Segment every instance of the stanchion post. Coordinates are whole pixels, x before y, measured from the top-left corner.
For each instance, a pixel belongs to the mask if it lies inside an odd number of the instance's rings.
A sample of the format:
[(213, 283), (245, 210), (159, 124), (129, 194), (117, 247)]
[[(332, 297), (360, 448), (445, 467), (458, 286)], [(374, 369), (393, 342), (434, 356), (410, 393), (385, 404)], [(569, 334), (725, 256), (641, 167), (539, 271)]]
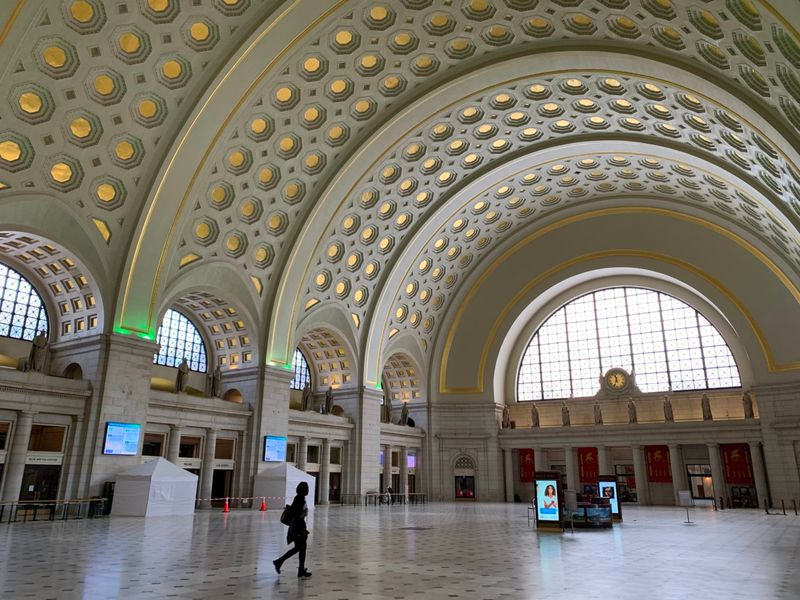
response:
[(783, 499), (781, 501), (781, 505), (784, 517), (786, 514), (785, 503)]
[(766, 499), (764, 499), (764, 509), (766, 514), (768, 515), (770, 514), (769, 511), (768, 500)]
[(717, 511), (718, 509), (717, 503), (715, 498), (713, 497), (712, 496), (712, 500), (714, 511)]
[(792, 500), (794, 512), (795, 516), (799, 516), (798, 515), (797, 501), (794, 499)]

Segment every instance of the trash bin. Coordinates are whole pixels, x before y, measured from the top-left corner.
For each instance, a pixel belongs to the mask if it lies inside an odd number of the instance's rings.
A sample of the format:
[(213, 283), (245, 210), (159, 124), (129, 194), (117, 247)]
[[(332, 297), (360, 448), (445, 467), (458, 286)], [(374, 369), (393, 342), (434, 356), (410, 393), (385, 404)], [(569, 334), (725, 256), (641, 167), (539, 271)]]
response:
[(106, 500), (104, 511), (105, 516), (110, 515), (112, 506), (115, 486), (116, 481), (108, 481), (104, 483), (103, 492), (103, 496)]

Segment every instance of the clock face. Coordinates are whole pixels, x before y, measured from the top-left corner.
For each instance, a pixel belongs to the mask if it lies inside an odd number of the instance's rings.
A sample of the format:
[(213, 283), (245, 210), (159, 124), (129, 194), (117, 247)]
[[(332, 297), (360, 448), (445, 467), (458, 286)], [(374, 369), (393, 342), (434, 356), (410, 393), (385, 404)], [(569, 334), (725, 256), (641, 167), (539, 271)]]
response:
[(609, 389), (616, 391), (625, 389), (628, 384), (628, 376), (626, 372), (620, 369), (612, 369), (607, 372), (605, 376), (605, 382)]

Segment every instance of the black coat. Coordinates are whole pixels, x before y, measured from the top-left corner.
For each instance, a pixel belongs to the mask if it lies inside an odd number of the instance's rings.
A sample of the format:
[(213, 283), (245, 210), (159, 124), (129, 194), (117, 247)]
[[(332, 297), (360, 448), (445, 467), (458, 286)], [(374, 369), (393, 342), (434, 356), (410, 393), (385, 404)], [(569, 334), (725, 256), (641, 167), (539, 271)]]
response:
[(305, 537), (307, 528), (304, 514), (306, 507), (305, 497), (301, 495), (296, 495), (290, 506), (292, 520), (287, 533), (287, 543), (291, 544), (300, 536)]

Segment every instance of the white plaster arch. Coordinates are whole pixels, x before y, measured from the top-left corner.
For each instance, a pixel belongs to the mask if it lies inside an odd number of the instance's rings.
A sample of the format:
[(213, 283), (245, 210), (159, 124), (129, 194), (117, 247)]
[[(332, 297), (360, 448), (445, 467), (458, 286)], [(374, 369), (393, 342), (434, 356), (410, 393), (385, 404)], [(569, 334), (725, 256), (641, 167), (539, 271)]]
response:
[[(550, 148), (535, 153), (531, 156), (520, 156), (471, 181), (460, 190), (458, 195), (452, 197), (438, 208), (436, 213), (421, 226), (414, 238), (405, 246), (393, 265), (391, 274), (387, 277), (381, 290), (380, 297), (375, 303), (364, 352), (365, 360), (364, 373), (369, 382), (380, 365), (381, 347), (386, 343), (388, 315), (392, 313), (393, 303), (404, 283), (405, 276), (413, 269), (419, 255), (438, 233), (439, 229), (449, 222), (462, 206), (470, 204), (473, 198), (485, 190), (496, 186), (510, 175), (530, 168), (532, 162), (540, 164), (561, 160), (566, 156), (579, 156), (597, 151), (600, 142), (577, 142)], [(696, 156), (688, 155), (679, 149), (669, 148), (659, 148), (656, 156), (667, 158), (697, 166), (727, 181), (732, 181), (752, 197), (763, 199), (762, 191), (722, 167)], [(680, 210), (696, 215), (711, 222), (718, 221), (721, 226), (749, 239), (762, 250), (766, 250), (783, 272), (796, 283), (800, 281), (800, 276), (791, 264), (782, 260), (776, 252), (768, 250), (766, 244), (731, 221), (722, 221), (709, 213), (681, 205)], [(637, 154), (646, 156), (655, 151), (651, 144), (641, 142), (606, 140), (602, 142), (604, 151)], [(591, 206), (596, 207), (613, 205), (644, 206), (656, 204), (669, 198), (655, 199), (645, 198), (629, 194), (611, 202), (605, 200)], [(797, 227), (776, 210), (771, 212), (797, 237)], [(477, 262), (474, 269), (480, 268)]]
[(312, 313), (300, 323), (295, 334), (295, 347), (300, 347), (314, 373), (312, 380), (318, 392), (329, 388), (353, 387), (358, 381), (358, 343), (350, 320), (340, 307), (331, 303)]

